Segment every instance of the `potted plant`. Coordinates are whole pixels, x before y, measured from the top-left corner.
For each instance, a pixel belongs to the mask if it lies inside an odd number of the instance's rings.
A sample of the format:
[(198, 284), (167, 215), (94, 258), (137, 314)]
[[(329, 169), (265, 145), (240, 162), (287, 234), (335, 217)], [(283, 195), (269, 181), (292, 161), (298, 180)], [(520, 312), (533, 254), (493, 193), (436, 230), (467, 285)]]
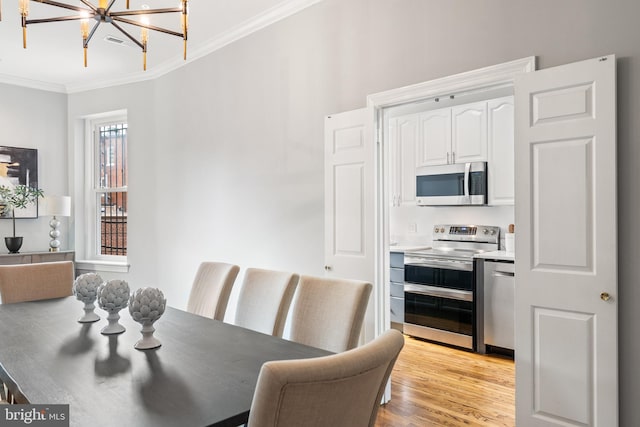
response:
[(26, 208), (28, 204), (36, 202), (38, 198), (43, 196), (43, 190), (33, 187), (22, 185), (17, 185), (13, 187), (0, 186), (0, 205), (2, 205), (2, 215), (9, 209), (11, 208), (13, 225), (13, 237), (5, 237), (5, 243), (10, 253), (18, 253), (18, 252), (22, 245), (23, 237), (16, 237), (15, 220), (15, 209), (21, 209)]

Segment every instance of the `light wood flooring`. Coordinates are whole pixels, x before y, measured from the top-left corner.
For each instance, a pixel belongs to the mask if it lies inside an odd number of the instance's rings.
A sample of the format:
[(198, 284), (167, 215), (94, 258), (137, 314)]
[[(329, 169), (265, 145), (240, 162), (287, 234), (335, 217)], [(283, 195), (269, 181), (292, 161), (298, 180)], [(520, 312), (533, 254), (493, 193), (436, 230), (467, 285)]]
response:
[(405, 345), (399, 356), (392, 374), (392, 390), (391, 401), (380, 408), (376, 423), (377, 427), (473, 426), (496, 426), (513, 427), (515, 423), (515, 370), (513, 360), (502, 356), (492, 355), (481, 355), (431, 343), (405, 336)]

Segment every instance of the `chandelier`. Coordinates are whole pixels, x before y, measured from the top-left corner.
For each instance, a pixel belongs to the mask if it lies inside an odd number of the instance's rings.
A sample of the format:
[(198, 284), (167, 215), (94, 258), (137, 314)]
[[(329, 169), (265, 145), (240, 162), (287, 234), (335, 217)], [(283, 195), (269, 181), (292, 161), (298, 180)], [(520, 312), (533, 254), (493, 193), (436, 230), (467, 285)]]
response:
[[(21, 16), (23, 39), (23, 46), (26, 50), (26, 29), (29, 24), (69, 21), (75, 20), (80, 21), (80, 28), (83, 42), (84, 60), (84, 66), (87, 67), (87, 54), (88, 46), (98, 27), (103, 23), (110, 24), (135, 44), (141, 48), (143, 55), (143, 70), (146, 70), (146, 62), (147, 46), (149, 38), (149, 30), (155, 31), (183, 38), (183, 56), (186, 61), (187, 49), (188, 11), (188, 0), (179, 0), (179, 7), (154, 9), (146, 8), (139, 10), (129, 10), (129, 0), (126, 0), (126, 9), (117, 11), (112, 9), (117, 0), (98, 0), (97, 6), (88, 0), (79, 0), (87, 7), (82, 7), (51, 0), (19, 0), (19, 9)], [(28, 19), (30, 1), (49, 5), (77, 12), (77, 15), (56, 17), (41, 19)], [(179, 32), (149, 24), (148, 15), (157, 14), (169, 14), (178, 12), (180, 16), (181, 31)], [(137, 38), (119, 24), (126, 24), (140, 28), (140, 39)], [(134, 20), (129, 17), (140, 16), (140, 20)]]

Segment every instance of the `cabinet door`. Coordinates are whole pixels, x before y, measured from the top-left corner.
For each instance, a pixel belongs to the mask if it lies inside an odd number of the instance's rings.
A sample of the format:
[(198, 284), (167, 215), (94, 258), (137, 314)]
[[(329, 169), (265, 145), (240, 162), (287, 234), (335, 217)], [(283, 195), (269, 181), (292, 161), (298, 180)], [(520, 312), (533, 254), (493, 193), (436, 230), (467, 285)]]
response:
[(399, 140), (398, 142), (400, 166), (398, 199), (399, 205), (415, 205), (416, 191), (416, 148), (418, 129), (418, 115), (412, 115), (398, 118), (398, 130)]
[(416, 148), (418, 124), (418, 116), (414, 114), (389, 119), (390, 160), (390, 169), (391, 173), (390, 186), (391, 205), (395, 207), (403, 205), (415, 205), (416, 179), (415, 171), (416, 159)]
[(487, 160), (487, 103), (484, 101), (453, 107), (451, 112), (452, 122), (452, 141), (451, 145), (452, 155), (452, 163), (462, 163)]
[(488, 113), (488, 205), (514, 205), (514, 101), (513, 96), (502, 97), (488, 101), (487, 109)]
[(417, 155), (416, 166), (419, 167), (423, 166), (449, 164), (451, 153), (451, 108), (437, 110), (430, 111), (419, 114), (419, 130), (417, 148)]

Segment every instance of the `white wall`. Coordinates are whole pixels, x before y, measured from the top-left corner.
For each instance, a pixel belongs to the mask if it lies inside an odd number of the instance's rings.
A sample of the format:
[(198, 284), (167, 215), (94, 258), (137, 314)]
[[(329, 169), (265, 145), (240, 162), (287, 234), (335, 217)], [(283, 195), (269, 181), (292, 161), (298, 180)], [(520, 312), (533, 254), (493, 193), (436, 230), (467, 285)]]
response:
[(322, 124), (324, 115), (362, 107), (368, 94), (537, 54), (540, 69), (612, 53), (618, 55), (619, 223), (620, 388), (621, 426), (640, 425), (640, 407), (634, 403), (640, 392), (640, 372), (635, 365), (640, 346), (636, 325), (640, 324), (640, 287), (636, 285), (640, 270), (635, 254), (640, 235), (640, 203), (635, 184), (640, 181), (640, 43), (640, 27), (636, 22), (640, 12), (640, 3), (635, 0), (496, 1), (440, 0), (327, 0), (151, 83), (69, 96), (69, 119), (72, 126), (76, 116), (127, 107), (130, 114), (131, 134), (130, 279), (132, 286), (153, 285), (166, 289), (171, 304), (183, 307), (197, 264), (204, 259), (223, 259), (247, 266), (287, 269), (321, 275), (323, 236)]
[[(38, 150), (38, 187), (44, 190), (45, 195), (69, 195), (66, 177), (68, 166), (66, 148), (67, 133), (66, 128), (66, 110), (67, 96), (60, 94), (23, 88), (0, 83), (0, 146), (33, 148)], [(49, 217), (40, 216), (36, 219), (16, 219), (16, 235), (24, 237), (21, 252), (49, 250)], [(0, 222), (0, 253), (7, 253), (3, 238), (12, 235), (12, 220), (3, 218)], [(68, 218), (60, 218), (61, 223), (60, 230), (63, 236), (68, 236)], [(68, 240), (61, 238), (61, 249), (68, 249), (74, 245)]]

